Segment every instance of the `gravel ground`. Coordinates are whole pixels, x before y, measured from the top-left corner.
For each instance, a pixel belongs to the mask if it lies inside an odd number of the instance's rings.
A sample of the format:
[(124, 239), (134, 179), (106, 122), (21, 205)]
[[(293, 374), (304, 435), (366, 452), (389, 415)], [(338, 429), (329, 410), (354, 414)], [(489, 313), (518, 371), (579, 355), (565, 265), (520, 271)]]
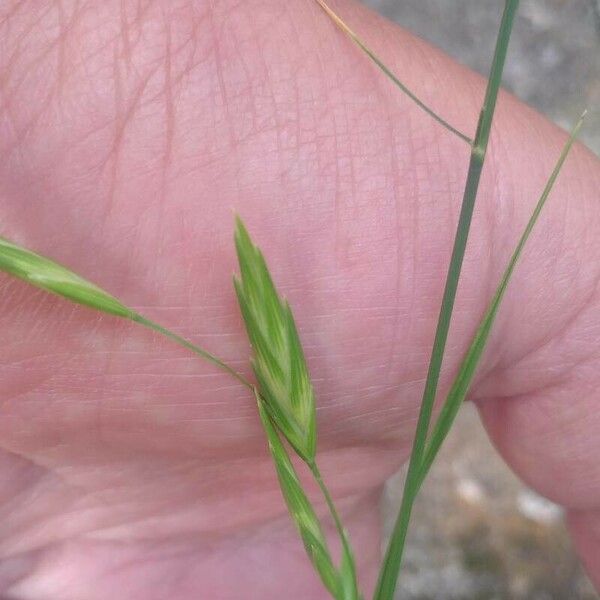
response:
[[(496, 453), (487, 438), (474, 407), (468, 404), (462, 411), (432, 472), (425, 484), (415, 509), (397, 599), (402, 600), (592, 600), (598, 596), (585, 576), (573, 552), (563, 524), (561, 509), (527, 489), (508, 469)], [(384, 526), (388, 532), (400, 501), (404, 473), (399, 473), (389, 484), (383, 504)]]
[[(488, 441), (473, 406), (463, 410), (443, 452), (420, 497), (415, 513), (398, 598), (404, 600), (591, 600), (599, 597), (583, 573), (574, 555), (564, 528), (560, 509), (536, 495), (520, 483), (501, 461)], [(600, 0), (523, 0), (513, 36), (505, 78), (506, 87), (567, 129), (585, 106), (590, 110), (583, 138), (594, 151), (600, 154)], [(503, 2), (497, 0), (366, 0), (368, 4), (483, 74), (487, 73)], [(395, 509), (399, 504), (403, 477), (401, 473), (390, 482), (383, 506), (385, 528), (389, 530)]]

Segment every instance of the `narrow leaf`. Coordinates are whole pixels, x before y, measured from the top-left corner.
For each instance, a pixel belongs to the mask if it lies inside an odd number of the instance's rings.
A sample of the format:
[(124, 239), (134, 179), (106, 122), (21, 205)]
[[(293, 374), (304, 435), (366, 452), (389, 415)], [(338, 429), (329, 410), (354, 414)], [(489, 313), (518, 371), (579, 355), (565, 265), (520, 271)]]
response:
[(397, 87), (431, 117), (449, 131), (471, 146), (472, 140), (466, 135), (451, 125), (423, 102), (404, 84), (400, 80), (392, 71), (342, 19), (341, 17), (330, 8), (324, 0), (315, 0), (321, 7), (337, 27), (349, 37), (368, 57)]
[(573, 129), (562, 151), (509, 262), (498, 287), (468, 349), (433, 429), (423, 459), (420, 471), (421, 481), (425, 478), (437, 454), (455, 419), (459, 409), (469, 390), (477, 367), (487, 343), (494, 322), (509, 282), (526, 243), (541, 213), (584, 120), (585, 112)]

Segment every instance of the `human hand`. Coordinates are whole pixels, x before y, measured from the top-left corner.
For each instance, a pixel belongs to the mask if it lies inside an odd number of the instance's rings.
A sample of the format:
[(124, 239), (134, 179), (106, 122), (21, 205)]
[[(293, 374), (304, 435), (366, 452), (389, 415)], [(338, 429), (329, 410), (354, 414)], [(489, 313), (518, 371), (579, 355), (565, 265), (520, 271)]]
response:
[[(366, 589), (374, 578), (379, 546), (377, 502), (382, 483), (408, 456), (468, 161), (468, 149), (406, 100), (338, 33), (311, 0), (249, 2), (31, 2), (8, 0), (0, 12), (0, 192), (3, 235), (63, 262), (148, 315), (246, 370), (249, 352), (231, 284), (234, 261), (232, 208), (242, 214), (294, 309), (317, 392), (321, 467), (345, 515)], [(24, 600), (208, 598), (324, 598), (285, 511), (250, 394), (213, 367), (134, 326), (97, 315), (2, 276), (0, 283), (1, 479), (0, 589), (3, 597)], [(600, 271), (599, 162), (580, 146), (569, 159), (510, 287), (472, 395), (496, 444), (514, 470), (537, 490), (566, 506), (575, 541), (596, 583), (600, 585), (600, 468), (597, 464), (600, 302), (596, 289)], [(441, 390), (446, 387), (562, 145), (564, 134), (509, 96), (502, 95), (464, 271)], [(406, 82), (463, 131), (473, 130), (483, 91), (482, 80), (415, 38), (352, 4), (336, 5), (383, 52)]]

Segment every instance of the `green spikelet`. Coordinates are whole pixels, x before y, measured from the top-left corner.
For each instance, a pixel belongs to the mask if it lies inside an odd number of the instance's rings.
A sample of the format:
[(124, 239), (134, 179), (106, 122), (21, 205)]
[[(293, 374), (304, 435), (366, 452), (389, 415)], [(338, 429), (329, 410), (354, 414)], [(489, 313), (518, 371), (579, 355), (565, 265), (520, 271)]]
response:
[(237, 217), (235, 239), (241, 278), (234, 278), (234, 284), (249, 338), (254, 350), (253, 367), (266, 408), (277, 427), (302, 458), (309, 463), (313, 461), (315, 453), (316, 435), (315, 400), (302, 349), (290, 307), (278, 295), (261, 252), (253, 243), (241, 220)]
[(103, 312), (126, 318), (131, 318), (136, 314), (115, 298), (95, 285), (59, 264), (49, 259), (0, 237), (0, 269), (35, 286), (63, 297), (76, 303), (85, 305)]
[(334, 598), (347, 598), (342, 596), (343, 588), (342, 576), (334, 566), (321, 525), (310, 501), (305, 493), (295, 470), (283, 444), (268, 415), (263, 401), (257, 396), (259, 413), (268, 441), (270, 452), (274, 461), (281, 489), (291, 516), (299, 532), (308, 555), (325, 586), (330, 591)]

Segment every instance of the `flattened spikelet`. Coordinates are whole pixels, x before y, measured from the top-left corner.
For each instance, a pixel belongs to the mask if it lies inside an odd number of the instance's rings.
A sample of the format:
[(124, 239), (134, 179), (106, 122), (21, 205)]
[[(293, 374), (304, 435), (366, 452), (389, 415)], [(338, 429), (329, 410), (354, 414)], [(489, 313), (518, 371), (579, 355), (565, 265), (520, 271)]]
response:
[(316, 435), (315, 404), (314, 395), (302, 349), (290, 307), (278, 295), (261, 252), (252, 242), (248, 233), (241, 220), (237, 217), (235, 240), (241, 276), (233, 279), (239, 303), (250, 341), (254, 350), (253, 367), (266, 408), (277, 427), (302, 458), (308, 462), (314, 460)]
[(118, 300), (95, 285), (54, 261), (28, 250), (0, 237), (0, 269), (35, 286), (63, 297), (76, 303), (85, 305), (103, 312), (131, 319), (134, 313)]
[(342, 598), (344, 582), (341, 575), (334, 566), (319, 520), (310, 502), (303, 489), (297, 474), (287, 453), (272, 423), (264, 402), (257, 396), (258, 408), (262, 423), (268, 439), (269, 449), (275, 465), (281, 489), (291, 516), (299, 532), (308, 555), (325, 586), (330, 591), (334, 598)]

